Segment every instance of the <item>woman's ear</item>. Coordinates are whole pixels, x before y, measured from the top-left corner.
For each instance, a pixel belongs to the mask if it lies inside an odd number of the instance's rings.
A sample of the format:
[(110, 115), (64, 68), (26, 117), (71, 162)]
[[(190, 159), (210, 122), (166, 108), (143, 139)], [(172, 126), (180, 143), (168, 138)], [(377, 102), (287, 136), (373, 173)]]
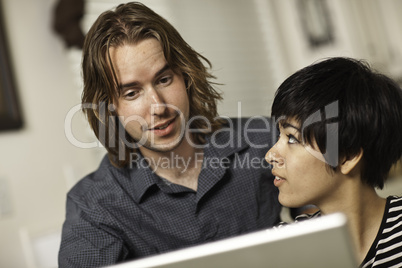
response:
[(358, 166), (359, 163), (363, 155), (363, 150), (361, 149), (359, 153), (352, 157), (348, 159), (344, 159), (340, 166), (340, 170), (342, 174), (346, 175), (351, 173), (356, 166)]

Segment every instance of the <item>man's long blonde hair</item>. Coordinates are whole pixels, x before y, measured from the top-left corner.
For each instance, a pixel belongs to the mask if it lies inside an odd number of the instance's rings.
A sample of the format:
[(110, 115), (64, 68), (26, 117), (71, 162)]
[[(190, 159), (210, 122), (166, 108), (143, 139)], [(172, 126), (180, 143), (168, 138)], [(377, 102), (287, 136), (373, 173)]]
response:
[(119, 5), (116, 9), (102, 13), (93, 25), (86, 36), (83, 49), (83, 60), (82, 64), (84, 87), (82, 97), (83, 110), (96, 136), (108, 151), (109, 158), (116, 167), (124, 167), (130, 162), (129, 154), (136, 150), (133, 146), (128, 146), (127, 142), (136, 143), (125, 131), (118, 119), (117, 115), (111, 105), (118, 99), (120, 92), (110, 59), (109, 48), (138, 42), (148, 38), (156, 38), (160, 43), (169, 67), (173, 70), (181, 72), (184, 78), (188, 94), (190, 109), (190, 119), (195, 116), (200, 116), (204, 120), (193, 120), (190, 128), (202, 130), (194, 134), (194, 142), (198, 144), (205, 143), (205, 135), (220, 128), (221, 121), (217, 119), (217, 101), (222, 99), (221, 94), (216, 91), (212, 85), (217, 85), (209, 80), (216, 78), (208, 70), (203, 63), (204, 61), (211, 68), (211, 63), (204, 57), (191, 48), (183, 39), (174, 27), (163, 18), (141, 3), (133, 2)]

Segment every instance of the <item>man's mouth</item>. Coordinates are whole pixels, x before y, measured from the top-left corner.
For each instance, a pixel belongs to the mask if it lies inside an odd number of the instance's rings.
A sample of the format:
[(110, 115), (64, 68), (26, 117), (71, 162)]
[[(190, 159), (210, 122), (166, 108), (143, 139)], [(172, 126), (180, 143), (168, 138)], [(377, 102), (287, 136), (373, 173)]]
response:
[(162, 123), (157, 125), (152, 128), (149, 128), (149, 130), (162, 130), (168, 127), (170, 123), (171, 124), (174, 121), (176, 117), (174, 117), (174, 118)]
[(167, 124), (157, 127), (152, 128), (154, 129), (164, 129), (168, 126), (170, 122), (165, 123)]

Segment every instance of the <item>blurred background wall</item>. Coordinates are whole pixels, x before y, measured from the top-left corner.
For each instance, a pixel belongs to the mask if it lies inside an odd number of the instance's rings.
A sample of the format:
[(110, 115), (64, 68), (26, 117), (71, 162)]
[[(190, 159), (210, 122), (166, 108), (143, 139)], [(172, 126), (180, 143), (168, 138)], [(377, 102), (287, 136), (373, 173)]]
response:
[[(76, 181), (97, 168), (104, 151), (96, 141), (79, 109), (82, 84), (80, 77), (80, 48), (67, 47), (64, 39), (53, 30), (54, 12), (58, 0), (1, 0), (5, 30), (24, 123), (23, 129), (0, 132), (0, 249), (0, 267), (55, 267), (61, 226), (64, 220), (66, 193)], [(396, 0), (220, 0), (148, 0), (143, 2), (170, 21), (179, 31), (187, 42), (213, 62), (213, 71), (222, 85), (218, 87), (224, 94), (224, 100), (219, 106), (220, 114), (226, 116), (245, 116), (268, 115), (275, 90), (286, 77), (298, 69), (319, 59), (331, 56), (348, 56), (366, 59), (376, 68), (400, 81), (402, 80), (402, 16), (402, 1)], [(118, 0), (86, 0), (81, 25), (84, 34), (101, 12), (117, 5)], [(382, 194), (402, 194), (401, 171), (393, 171), (391, 180)]]

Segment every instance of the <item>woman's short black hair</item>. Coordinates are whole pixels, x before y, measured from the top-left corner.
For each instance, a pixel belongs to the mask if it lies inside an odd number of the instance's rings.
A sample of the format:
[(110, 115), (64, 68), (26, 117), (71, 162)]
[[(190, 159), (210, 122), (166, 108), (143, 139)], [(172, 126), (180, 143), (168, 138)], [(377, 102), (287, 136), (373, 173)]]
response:
[(306, 67), (293, 74), (282, 83), (276, 93), (272, 108), (272, 116), (278, 120), (296, 119), (300, 123), (303, 141), (311, 146), (316, 142), (319, 150), (324, 156), (327, 163), (335, 170), (340, 160), (349, 159), (363, 151), (361, 177), (362, 181), (373, 187), (383, 188), (385, 180), (392, 165), (402, 158), (402, 91), (398, 84), (388, 77), (373, 70), (365, 61), (348, 58), (337, 57), (327, 59)]

